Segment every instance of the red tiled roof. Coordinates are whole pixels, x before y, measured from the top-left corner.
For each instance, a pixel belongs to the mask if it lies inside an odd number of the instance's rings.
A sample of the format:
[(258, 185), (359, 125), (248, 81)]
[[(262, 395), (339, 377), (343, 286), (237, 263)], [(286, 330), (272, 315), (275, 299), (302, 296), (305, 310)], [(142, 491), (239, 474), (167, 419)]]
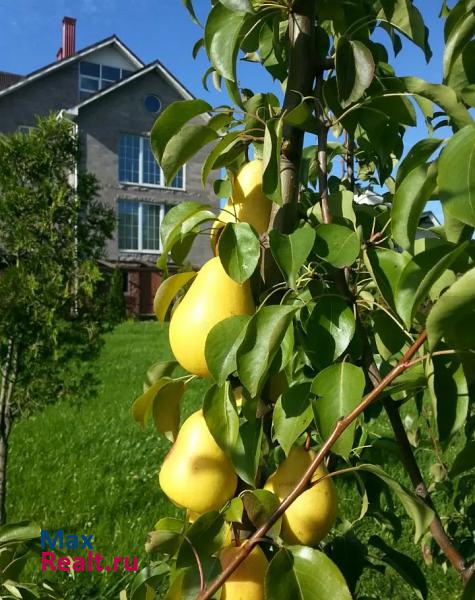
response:
[(24, 76), (16, 74), (0, 71), (0, 91), (7, 88), (21, 80), (24, 79)]

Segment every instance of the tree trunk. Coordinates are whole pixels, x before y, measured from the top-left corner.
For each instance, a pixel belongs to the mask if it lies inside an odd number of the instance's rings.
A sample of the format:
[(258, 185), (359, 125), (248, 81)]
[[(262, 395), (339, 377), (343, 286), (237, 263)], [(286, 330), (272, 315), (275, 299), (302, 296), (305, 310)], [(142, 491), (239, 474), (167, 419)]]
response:
[(6, 521), (6, 491), (7, 471), (8, 449), (8, 440), (11, 429), (12, 421), (12, 400), (16, 381), (17, 369), (17, 349), (12, 340), (8, 340), (7, 353), (4, 363), (1, 368), (0, 405), (0, 525), (4, 525)]

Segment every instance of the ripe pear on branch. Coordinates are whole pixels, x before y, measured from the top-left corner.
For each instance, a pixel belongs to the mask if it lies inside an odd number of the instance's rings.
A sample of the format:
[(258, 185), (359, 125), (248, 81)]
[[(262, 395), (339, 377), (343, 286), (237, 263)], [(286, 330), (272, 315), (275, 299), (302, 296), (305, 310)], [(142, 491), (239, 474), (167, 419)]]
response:
[(214, 257), (205, 263), (194, 280), (192, 284), (173, 314), (170, 322), (169, 337), (171, 349), (176, 359), (184, 369), (193, 374), (202, 377), (211, 377), (205, 358), (205, 346), (207, 335), (214, 325), (229, 317), (237, 315), (252, 315), (255, 311), (255, 306), (252, 295), (249, 281), (239, 284), (229, 277), (225, 271), (218, 256)]
[[(326, 478), (316, 483), (320, 479), (329, 473), (322, 462), (313, 476), (309, 488), (296, 499), (285, 512), (282, 521), (281, 537), (287, 543), (314, 546), (324, 539), (335, 524), (337, 512), (337, 500), (335, 488), (331, 478)], [(270, 477), (265, 484), (264, 489), (271, 491), (282, 501), (294, 488), (314, 459), (316, 455), (312, 450), (307, 451), (302, 447), (294, 447), (284, 461)]]
[(252, 226), (260, 235), (267, 231), (273, 202), (263, 194), (262, 187), (262, 181), (263, 165), (262, 161), (256, 159), (245, 164), (234, 179), (232, 190), (232, 195), (214, 223), (211, 232), (211, 244), (213, 251), (217, 255), (217, 246), (220, 234), (226, 223), (246, 222)]
[(230, 461), (216, 443), (207, 426), (202, 410), (198, 410), (186, 419), (179, 431), (177, 438), (164, 460), (159, 475), (160, 485), (163, 491), (174, 503), (195, 513), (201, 514), (213, 510), (219, 510), (225, 502), (232, 498), (237, 486), (237, 475)]
[[(247, 557), (231, 575), (224, 584), (221, 593), (220, 600), (264, 600), (265, 576), (267, 570), (268, 564), (267, 558), (259, 545), (256, 545)], [(219, 559), (223, 570), (233, 560), (240, 550), (241, 546), (230, 545), (222, 549), (219, 554)]]

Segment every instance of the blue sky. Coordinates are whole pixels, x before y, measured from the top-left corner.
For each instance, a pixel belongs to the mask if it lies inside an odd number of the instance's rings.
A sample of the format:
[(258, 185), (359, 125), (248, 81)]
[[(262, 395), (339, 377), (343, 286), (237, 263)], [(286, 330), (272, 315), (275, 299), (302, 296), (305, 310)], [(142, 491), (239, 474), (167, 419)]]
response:
[[(77, 18), (77, 49), (84, 47), (115, 33), (146, 63), (158, 58), (193, 94), (208, 100), (211, 104), (218, 105), (226, 102), (226, 97), (213, 90), (207, 92), (202, 88), (201, 79), (208, 65), (203, 50), (195, 62), (190, 54), (195, 41), (201, 36), (201, 30), (191, 22), (180, 0), (0, 0), (0, 70), (26, 74), (55, 60), (56, 53), (61, 44), (61, 23), (64, 15)], [(404, 41), (403, 49), (393, 62), (399, 75), (415, 75), (434, 82), (440, 82), (442, 78), (443, 25), (438, 16), (440, 0), (415, 0), (430, 30), (430, 41), (434, 55), (429, 65), (426, 65), (423, 53), (408, 41)], [(242, 63), (239, 68), (240, 84), (256, 91), (267, 91), (272, 82), (256, 65)], [(406, 142), (408, 147), (427, 134), (423, 126), (407, 133)], [(209, 0), (195, 0), (195, 7), (200, 15), (205, 15), (210, 5)], [(381, 33), (380, 39), (387, 45), (387, 34)]]
[[(209, 98), (214, 103), (222, 103), (225, 98), (215, 93), (208, 94), (201, 88), (201, 78), (207, 66), (203, 52), (196, 62), (190, 57), (193, 44), (200, 36), (200, 29), (189, 20), (180, 0), (63, 0), (0, 0), (0, 70), (25, 74), (55, 60), (56, 53), (61, 44), (61, 18), (66, 15), (77, 18), (77, 49), (81, 48), (115, 33), (145, 62), (159, 58), (194, 94)], [(399, 75), (412, 74), (437, 82), (441, 80), (442, 24), (437, 17), (440, 6), (439, 0), (415, 0), (430, 28), (430, 39), (434, 54), (431, 64), (427, 66), (421, 51), (407, 41), (395, 62)], [(259, 69), (253, 65), (242, 65), (240, 71), (243, 85), (262, 91), (268, 87), (269, 81), (265, 76), (259, 75)], [(194, 0), (199, 13), (204, 14), (210, 4), (209, 0)], [(387, 42), (386, 35), (382, 34), (382, 39)]]

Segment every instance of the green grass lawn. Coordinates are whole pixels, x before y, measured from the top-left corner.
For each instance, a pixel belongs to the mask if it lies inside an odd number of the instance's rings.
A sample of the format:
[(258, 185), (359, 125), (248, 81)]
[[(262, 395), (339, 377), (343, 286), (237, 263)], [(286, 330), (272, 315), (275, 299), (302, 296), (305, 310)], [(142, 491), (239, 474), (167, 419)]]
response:
[[(94, 535), (94, 548), (106, 557), (137, 555), (145, 559), (144, 542), (146, 534), (160, 517), (178, 512), (161, 494), (158, 484), (158, 466), (171, 443), (158, 436), (151, 423), (144, 433), (131, 418), (130, 407), (135, 397), (141, 393), (145, 372), (152, 363), (170, 358), (167, 333), (159, 324), (152, 322), (126, 322), (107, 335), (102, 354), (95, 365), (95, 374), (100, 382), (96, 397), (72, 403), (60, 402), (33, 416), (16, 422), (11, 437), (7, 505), (9, 522), (32, 518), (47, 530), (63, 529), (67, 533)], [(68, 582), (69, 597), (75, 599), (104, 598), (107, 590), (121, 586), (119, 573), (94, 577), (89, 573), (78, 573), (76, 582)], [(183, 403), (183, 411), (186, 416), (201, 400), (203, 383), (190, 384)], [(29, 572), (40, 573), (39, 560), (30, 566)], [(118, 598), (118, 591), (111, 592), (111, 597)]]
[[(146, 558), (144, 547), (145, 535), (160, 517), (180, 513), (160, 493), (157, 474), (158, 468), (170, 444), (156, 433), (151, 423), (144, 433), (131, 418), (130, 407), (135, 397), (141, 393), (145, 372), (152, 363), (170, 358), (166, 329), (153, 322), (126, 322), (106, 336), (106, 343), (99, 358), (95, 363), (95, 375), (100, 383), (96, 397), (60, 402), (31, 417), (20, 419), (12, 431), (8, 481), (8, 521), (32, 519), (48, 530), (63, 529), (67, 534), (94, 534), (94, 548), (107, 558), (115, 556), (139, 556), (145, 564)], [(103, 574), (77, 573), (74, 581), (62, 572), (66, 600), (96, 600), (117, 599), (120, 591), (131, 577), (118, 573)], [(389, 568), (386, 574), (365, 570), (360, 588), (366, 598), (400, 600), (416, 599), (415, 594)], [(413, 526), (408, 518), (403, 521), (404, 534), (398, 542), (369, 516), (355, 525), (355, 532), (363, 542), (375, 533), (382, 536), (387, 544), (409, 554), (420, 563), (420, 546), (412, 544)], [(457, 600), (460, 594), (460, 585), (450, 568), (446, 575), (439, 565), (423, 568), (429, 583), (429, 600)], [(356, 518), (359, 512), (359, 499), (354, 481), (349, 478), (338, 482), (340, 513), (350, 519)], [(189, 385), (182, 404), (184, 417), (200, 405), (206, 382), (195, 382)], [(388, 457), (385, 468), (396, 478), (408, 484), (397, 457)], [(31, 578), (41, 575), (39, 557), (30, 562), (27, 575)], [(431, 463), (423, 464), (426, 476)], [(401, 512), (396, 499), (394, 511)], [(424, 463), (424, 456), (420, 452), (417, 457)], [(350, 552), (346, 560), (354, 560)]]

